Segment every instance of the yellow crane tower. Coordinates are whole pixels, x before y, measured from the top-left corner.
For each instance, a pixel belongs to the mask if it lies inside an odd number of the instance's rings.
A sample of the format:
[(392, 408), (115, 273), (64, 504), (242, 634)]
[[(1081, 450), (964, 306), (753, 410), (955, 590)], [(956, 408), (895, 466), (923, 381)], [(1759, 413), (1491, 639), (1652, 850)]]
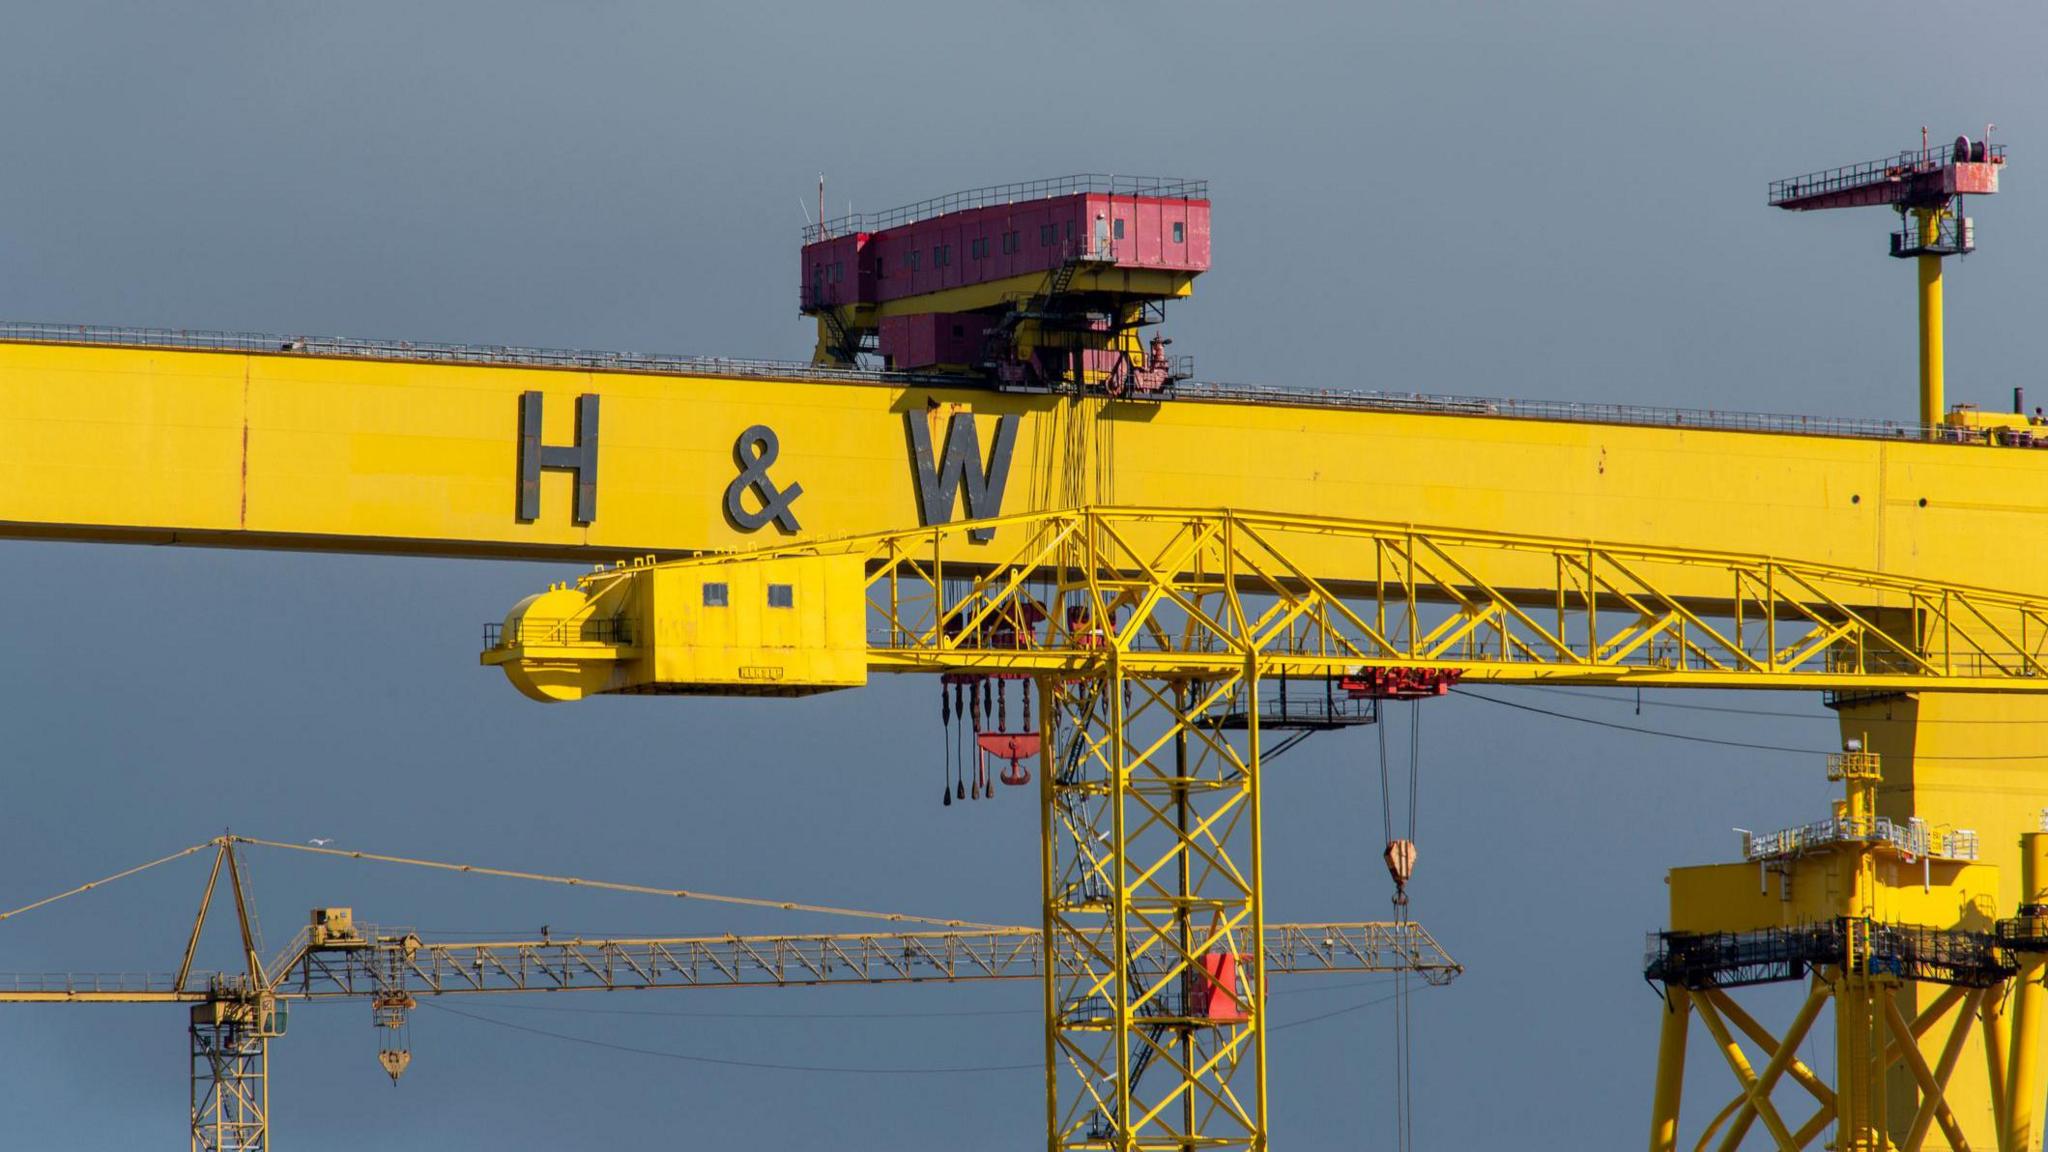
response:
[[(1456, 681), (1690, 687), (1817, 687), (1839, 692), (2048, 692), (2048, 599), (1769, 558), (1236, 510), (1087, 508), (668, 561), (621, 564), (524, 599), (487, 634), (483, 659), (535, 700), (569, 700), (602, 693), (794, 695), (861, 685), (870, 671), (1025, 677), (1036, 686), (1045, 935), (1077, 958), (1072, 969), (1046, 970), (1047, 1108), (1053, 1149), (1265, 1146), (1264, 975), (1259, 958), (1226, 1009), (1181, 1025), (1179, 1052), (1157, 1045), (1158, 1002), (1190, 974), (1212, 970), (1218, 940), (1234, 930), (1263, 934), (1262, 731), (1288, 719), (1263, 703), (1269, 685), (1337, 680), (1350, 691), (1433, 690)], [(1923, 911), (1932, 932), (1953, 932), (1982, 908), (1953, 902)], [(1841, 1148), (1863, 1147), (1873, 1112), (1835, 1111)], [(1152, 1052), (1163, 1067), (1143, 1085), (1124, 1073), (1133, 1052)], [(955, 546), (980, 536), (988, 542), (961, 573)], [(2028, 1100), (2040, 1092), (2029, 1068), (2010, 1094)], [(1845, 819), (1871, 822), (1874, 788)], [(1974, 895), (1995, 904), (1997, 883), (1979, 880)], [(1874, 914), (1858, 905), (1841, 914), (1867, 926)], [(1839, 1075), (1850, 1084), (1863, 1066), (1845, 1058)]]
[[(271, 1146), (269, 1043), (284, 1035), (292, 1005), (333, 1000), (368, 1001), (379, 1035), (379, 1064), (395, 1083), (412, 1062), (408, 1022), (421, 997), (1042, 979), (1048, 970), (1074, 966), (1078, 958), (1061, 951), (1049, 966), (1043, 934), (1036, 928), (990, 925), (541, 874), (225, 835), (1, 914), (2, 921), (211, 849), (212, 863), (176, 973), (0, 975), (0, 1004), (173, 1004), (189, 1006), (191, 1143), (194, 1152), (263, 1152)], [(800, 935), (524, 939), (440, 943), (409, 929), (379, 928), (357, 922), (351, 907), (315, 907), (306, 926), (266, 959), (257, 938), (239, 851), (244, 846), (604, 890), (926, 925), (922, 930)], [(1232, 936), (1218, 953), (1236, 963), (1255, 952), (1264, 971), (1275, 973), (1414, 972), (1432, 984), (1446, 984), (1463, 970), (1422, 927), (1405, 921), (1270, 925), (1256, 948)], [(195, 971), (194, 964), (222, 875), (229, 881), (242, 967), (226, 972)], [(1235, 986), (1230, 969), (1187, 977), (1170, 995), (1177, 1015), (1194, 1017), (1215, 1009), (1220, 990)]]
[[(1419, 394), (1408, 380), (1365, 391), (1200, 385), (1135, 352), (1137, 330), (1206, 263), (1206, 188), (1114, 189), (1056, 205), (974, 202), (953, 233), (818, 237), (850, 254), (806, 266), (806, 309), (835, 334), (823, 365), (22, 324), (0, 326), (0, 534), (18, 537), (589, 561), (605, 570), (529, 599), (487, 637), (485, 655), (530, 694), (563, 699), (599, 692), (791, 694), (857, 685), (872, 671), (937, 673), (987, 699), (1031, 685), (1047, 949), (1074, 948), (1076, 970), (1046, 969), (1047, 1122), (1052, 1148), (1266, 1147), (1261, 960), (1216, 1014), (1148, 1032), (1150, 1007), (1182, 974), (1221, 965), (1217, 934), (1256, 935), (1263, 919), (1260, 796), (1268, 732), (1288, 726), (1281, 686), (1369, 697), (1439, 691), (1452, 681), (1816, 689), (1885, 767), (1877, 818), (1977, 829), (1997, 920), (2020, 908), (2021, 839), (2048, 801), (2048, 755), (2010, 742), (2008, 721), (2047, 721), (2040, 513), (2048, 507), (2048, 457), (2033, 434), (1943, 434), (1931, 388), (1920, 423)], [(1957, 1068), (1940, 1096), (1972, 1143), (2015, 1150), (1982, 1070)], [(1914, 1022), (1947, 992), (1910, 971), (1885, 991)], [(2005, 1102), (2037, 1097), (2034, 1065), (2012, 1060)], [(906, 367), (862, 368), (868, 323)], [(1060, 211), (1107, 239), (1069, 251)], [(1903, 1142), (1918, 1105), (1868, 1121)], [(1929, 1094), (1894, 1060), (1888, 1094)], [(1836, 1118), (1844, 1148), (1871, 1137), (1854, 1117)], [(1140, 1051), (1157, 1055), (1141, 1086), (1127, 1072)], [(1920, 927), (1964, 930), (1961, 909)]]

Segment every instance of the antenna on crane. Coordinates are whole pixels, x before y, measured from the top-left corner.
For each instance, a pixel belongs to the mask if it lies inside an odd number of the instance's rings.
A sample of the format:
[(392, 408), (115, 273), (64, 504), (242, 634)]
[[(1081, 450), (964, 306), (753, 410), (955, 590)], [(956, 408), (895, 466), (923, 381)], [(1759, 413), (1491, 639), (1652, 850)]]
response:
[(1992, 125), (1986, 124), (1985, 138), (1975, 141), (1958, 135), (1951, 146), (1930, 148), (1924, 125), (1920, 149), (1869, 162), (1830, 169), (1770, 183), (1769, 204), (1792, 211), (1879, 206), (1895, 208), (1901, 225), (1891, 236), (1890, 255), (1919, 261), (1920, 424), (1931, 430), (1942, 424), (1946, 414), (1944, 398), (1942, 259), (1974, 250), (1974, 224), (1963, 211), (1963, 196), (1995, 194), (2005, 158), (2004, 147), (1987, 142)]

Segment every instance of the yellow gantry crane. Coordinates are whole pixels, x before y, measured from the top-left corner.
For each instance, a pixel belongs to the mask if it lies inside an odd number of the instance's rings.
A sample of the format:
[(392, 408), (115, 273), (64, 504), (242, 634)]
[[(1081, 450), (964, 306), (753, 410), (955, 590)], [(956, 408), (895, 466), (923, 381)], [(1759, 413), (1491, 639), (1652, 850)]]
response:
[[(536, 700), (564, 700), (605, 693), (791, 695), (858, 686), (870, 671), (1026, 678), (1036, 686), (1045, 935), (1077, 963), (1045, 970), (1048, 1120), (1054, 1148), (1264, 1147), (1266, 1101), (1262, 957), (1222, 1012), (1176, 1018), (1178, 1049), (1158, 1043), (1160, 1008), (1189, 977), (1211, 970), (1219, 941), (1232, 931), (1264, 934), (1261, 805), (1264, 736), (1290, 724), (1270, 690), (1302, 680), (1369, 694), (1389, 684), (1424, 692), (1459, 679), (1503, 683), (1818, 688), (1838, 693), (1978, 691), (2048, 694), (2048, 599), (1764, 557), (1235, 510), (1087, 508), (671, 561), (619, 564), (522, 600), (488, 635), (482, 658)], [(1883, 1147), (1882, 1112), (1846, 1107), (1821, 1118), (1838, 1122), (1838, 1148)], [(982, 535), (990, 545), (972, 564), (949, 563), (950, 544)], [(1942, 933), (1976, 904), (1918, 910)], [(1134, 1052), (1152, 1054), (1160, 1071), (1142, 1083), (1125, 1074)], [(2029, 1068), (2009, 1096), (2031, 1100), (2040, 1091)], [(1879, 916), (1860, 904), (1840, 914), (1867, 929)], [(1871, 822), (1874, 788), (1847, 819)], [(1844, 1083), (1864, 1073), (1845, 1059)]]
[[(1075, 968), (1046, 968), (1047, 1125), (1052, 1148), (1266, 1147), (1262, 982), (1254, 971), (1204, 1018), (1151, 1018), (1186, 974), (1220, 975), (1219, 934), (1256, 935), (1263, 918), (1259, 799), (1272, 733), (1298, 734), (1288, 700), (1435, 690), (1453, 681), (1815, 689), (1885, 767), (1873, 819), (1977, 830), (1993, 925), (2023, 908), (2021, 842), (2048, 803), (2048, 753), (2011, 735), (2048, 720), (2040, 559), (2048, 458), (2025, 428), (1950, 435), (1935, 355), (1918, 423), (1425, 395), (1407, 380), (1345, 381), (1368, 390), (1202, 385), (1133, 358), (1142, 307), (1097, 322), (1102, 276), (1128, 260), (1176, 277), (1206, 264), (1206, 187), (1129, 226), (1151, 249), (1119, 247), (1117, 212), (1145, 213), (1148, 185), (1079, 192), (1088, 242), (1070, 251), (1062, 220), (1024, 223), (1019, 205), (975, 199), (942, 260), (910, 232), (819, 235), (804, 308), (845, 330), (836, 365), (23, 324), (0, 326), (0, 533), (10, 537), (589, 561), (605, 569), (531, 599), (491, 632), (484, 653), (530, 695), (562, 700), (600, 692), (792, 694), (855, 686), (874, 671), (938, 673), (955, 689), (1032, 686), (1046, 947), (1073, 949)], [(2014, 1058), (2002, 1076), (1961, 1064), (1937, 1093), (1965, 1140), (2014, 1152), (2039, 1140), (2011, 1123), (2039, 1092), (2032, 1063)], [(1843, 178), (1872, 197), (1983, 173), (1971, 152)], [(1835, 1116), (1838, 1147), (1908, 1139), (1919, 1104)], [(1878, 1076), (1889, 1098), (1932, 1098), (1909, 1059), (1877, 1055), (1837, 1076)], [(1911, 1024), (1948, 992), (1913, 969), (1882, 986)], [(1022, 287), (990, 308), (948, 278), (981, 259)], [(1932, 248), (1968, 247), (1941, 200), (1872, 200), (1934, 211)], [(1924, 913), (1929, 931), (1979, 931), (1975, 908)], [(1072, 327), (1067, 371), (1026, 330)], [(1078, 295), (1059, 281), (1077, 258), (1094, 279)], [(1921, 1056), (1938, 1073), (1941, 1043), (1921, 1030)], [(878, 353), (912, 370), (848, 367)], [(1141, 1084), (1128, 1071), (1145, 1052), (1156, 1056)], [(1821, 915), (1793, 900), (1778, 915)]]
[[(285, 1032), (291, 1005), (331, 1000), (368, 1001), (379, 1036), (379, 1063), (395, 1083), (411, 1063), (408, 1018), (423, 997), (603, 991), (1023, 980), (1081, 963), (1070, 951), (1047, 952), (1041, 930), (599, 881), (224, 835), (0, 915), (5, 920), (159, 866), (212, 850), (212, 864), (176, 973), (0, 975), (0, 1004), (189, 1004), (191, 1145), (195, 1152), (262, 1152), (270, 1147), (269, 1045)], [(242, 845), (619, 892), (921, 924), (922, 930), (835, 934), (434, 941), (408, 929), (381, 929), (357, 922), (350, 907), (318, 907), (290, 941), (266, 958), (257, 939), (239, 851)], [(1258, 970), (1271, 973), (1414, 972), (1431, 984), (1446, 984), (1463, 971), (1424, 929), (1406, 921), (1270, 925), (1256, 946), (1241, 934), (1222, 933), (1214, 955), (1228, 961), (1185, 977), (1166, 999), (1180, 1020), (1224, 1009), (1240, 963), (1256, 954)], [(194, 963), (223, 875), (232, 900), (242, 967), (228, 972), (195, 972)]]

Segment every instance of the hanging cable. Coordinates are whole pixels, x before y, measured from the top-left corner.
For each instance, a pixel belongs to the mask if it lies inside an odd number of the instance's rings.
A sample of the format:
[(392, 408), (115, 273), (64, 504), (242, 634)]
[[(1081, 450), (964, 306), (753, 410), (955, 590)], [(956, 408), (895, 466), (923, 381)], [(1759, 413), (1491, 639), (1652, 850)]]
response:
[(351, 849), (310, 846), (231, 834), (220, 839), (240, 844), (308, 854), (480, 876), (553, 884), (571, 887), (776, 910), (811, 913), (899, 923), (923, 923), (937, 927), (981, 929), (1013, 927), (978, 922), (751, 897), (734, 896), (696, 890), (659, 887), (387, 855)]
[[(1396, 973), (1395, 1002), (1396, 1029), (1400, 1050), (1398, 1056), (1398, 1086), (1401, 1096), (1397, 1112), (1400, 1128), (1398, 1142), (1398, 1152), (1412, 1152), (1413, 1138), (1412, 995), (1410, 973), (1404, 968)], [(1408, 794), (1408, 817), (1406, 829), (1404, 871), (1413, 870), (1418, 819), (1421, 715), (1419, 700), (1410, 700), (1410, 748)], [(1404, 884), (1397, 912), (1397, 922), (1405, 927), (1410, 919)]]
[[(1395, 885), (1393, 901), (1396, 924), (1406, 924), (1408, 916), (1405, 884), (1414, 860), (1413, 840), (1417, 814), (1416, 797), (1420, 758), (1418, 701), (1410, 701), (1408, 806), (1405, 839), (1396, 839), (1391, 779), (1392, 770), (1385, 724), (1377, 726), (1383, 825), (1385, 836), (1384, 862)], [(1409, 986), (1406, 970), (1395, 973), (1394, 1003), (1395, 1124), (1396, 1152), (1410, 1152), (1412, 1137), (1410, 1071), (1410, 1051), (1408, 1021)]]
[[(1483, 695), (1465, 688), (1453, 688), (1451, 692), (1462, 697), (1498, 706), (1609, 729), (1688, 742), (1752, 750), (1788, 753), (1804, 756), (1826, 755), (1829, 749), (1814, 749), (1726, 739), (1675, 732), (1649, 727), (1618, 723)], [(2042, 753), (1984, 754), (1947, 754), (1915, 752), (1916, 760), (1965, 761), (2038, 761), (2044, 758)]]

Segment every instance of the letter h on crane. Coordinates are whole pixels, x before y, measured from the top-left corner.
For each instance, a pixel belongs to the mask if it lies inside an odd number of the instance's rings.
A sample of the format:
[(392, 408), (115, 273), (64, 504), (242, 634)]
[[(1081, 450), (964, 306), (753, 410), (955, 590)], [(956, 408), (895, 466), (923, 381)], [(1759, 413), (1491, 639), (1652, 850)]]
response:
[(542, 444), (543, 393), (528, 390), (520, 395), (518, 454), (518, 486), (517, 519), (525, 523), (538, 519), (540, 511), (540, 477), (543, 469), (568, 471), (575, 474), (573, 521), (580, 526), (594, 522), (596, 506), (599, 396), (585, 393), (577, 398), (576, 421), (576, 440), (573, 446), (554, 446)]

